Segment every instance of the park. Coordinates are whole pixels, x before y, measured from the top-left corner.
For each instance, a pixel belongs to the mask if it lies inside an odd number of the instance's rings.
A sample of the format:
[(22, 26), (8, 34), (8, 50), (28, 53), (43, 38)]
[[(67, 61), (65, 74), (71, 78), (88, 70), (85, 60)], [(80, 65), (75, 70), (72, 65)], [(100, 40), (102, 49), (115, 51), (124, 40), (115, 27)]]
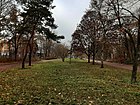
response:
[[(140, 0), (90, 0), (88, 9), (87, 7), (84, 12), (77, 25), (76, 26), (72, 25), (80, 10), (77, 8), (81, 6), (82, 1), (73, 1), (69, 2), (61, 1), (55, 1), (55, 5), (53, 4), (54, 0), (1, 0), (0, 3), (0, 105), (140, 105), (140, 31)], [(62, 7), (58, 9), (57, 14), (61, 17), (53, 15), (54, 10), (58, 6)], [(69, 31), (72, 31), (69, 38), (67, 35)], [(63, 26), (61, 33), (59, 27)], [(68, 24), (72, 27), (67, 28)], [(66, 15), (70, 16), (69, 20)], [(63, 11), (66, 14), (62, 14)], [(68, 38), (69, 40), (64, 40)], [(76, 6), (76, 8), (72, 8)]]
[[(69, 58), (64, 62), (58, 59), (59, 60), (52, 60), (42, 61), (24, 70), (19, 68), (17, 68), (3, 72), (0, 72), (0, 81), (1, 79), (0, 88), (0, 96), (1, 94), (0, 101), (1, 105), (9, 104), (12, 105), (41, 105), (39, 104), (46, 105), (83, 105), (105, 105), (103, 104), (112, 105), (140, 105), (140, 81), (136, 84), (130, 84), (130, 79), (131, 71), (126, 70), (112, 67), (106, 65), (105, 68), (101, 69), (99, 64), (93, 65), (88, 63), (84, 60), (74, 59), (73, 58), (71, 64), (69, 64)], [(138, 80), (140, 80), (140, 76), (138, 76)]]

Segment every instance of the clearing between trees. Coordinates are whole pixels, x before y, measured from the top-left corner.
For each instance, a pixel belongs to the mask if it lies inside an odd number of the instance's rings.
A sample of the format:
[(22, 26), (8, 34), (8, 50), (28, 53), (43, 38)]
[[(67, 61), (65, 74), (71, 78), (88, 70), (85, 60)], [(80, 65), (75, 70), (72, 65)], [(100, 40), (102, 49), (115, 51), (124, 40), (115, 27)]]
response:
[[(38, 64), (34, 65), (30, 68), (24, 70), (22, 69), (18, 69), (8, 70), (0, 73), (0, 105), (10, 104), (11, 105), (19, 104), (22, 105), (40, 105), (38, 104), (47, 105), (78, 105), (106, 105), (139, 105), (140, 103), (140, 82), (137, 82), (137, 84), (130, 84), (131, 71), (127, 70), (123, 70), (111, 67), (105, 66), (105, 68), (100, 69), (100, 65), (93, 65), (89, 64), (84, 61), (80, 60), (72, 60), (72, 64), (69, 64), (69, 61), (63, 62), (62, 62), (58, 60), (55, 60), (47, 62), (42, 62)], [(140, 81), (140, 76), (138, 76), (137, 80)]]

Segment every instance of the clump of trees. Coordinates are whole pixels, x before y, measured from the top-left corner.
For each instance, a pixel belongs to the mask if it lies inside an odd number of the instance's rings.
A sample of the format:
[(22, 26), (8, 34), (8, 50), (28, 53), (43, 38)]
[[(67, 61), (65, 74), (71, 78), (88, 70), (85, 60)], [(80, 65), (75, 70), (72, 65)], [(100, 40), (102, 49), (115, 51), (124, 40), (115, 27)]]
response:
[[(42, 48), (42, 44), (43, 44), (44, 49), (43, 54), (45, 54), (45, 57), (48, 56), (49, 50), (48, 52), (47, 44), (49, 43), (48, 41), (52, 40), (57, 42), (60, 39), (64, 39), (64, 36), (59, 36), (54, 33), (53, 30), (57, 28), (57, 25), (53, 22), (55, 22), (54, 17), (53, 19), (51, 10), (54, 9), (55, 6), (52, 5), (53, 1), (54, 0), (1, 0), (0, 3), (0, 33), (1, 43), (4, 44), (0, 47), (6, 46), (9, 51), (7, 51), (6, 55), (9, 55), (9, 58), (13, 59), (13, 54), (14, 56), (14, 60), (17, 61), (19, 57), (19, 55), (22, 60), (22, 68), (25, 68), (25, 63), (28, 56), (29, 66), (31, 66), (33, 57), (37, 54), (35, 53), (41, 53)], [(40, 46), (40, 48), (41, 48), (39, 52), (37, 52)], [(38, 43), (39, 41), (44, 43), (42, 43)], [(3, 43), (3, 41), (5, 42), (7, 43)], [(8, 46), (4, 45), (7, 44)]]
[(84, 53), (88, 56), (88, 62), (90, 62), (91, 55), (93, 60), (93, 65), (95, 58), (100, 59), (101, 63), (101, 68), (103, 68), (103, 61), (108, 59), (118, 61), (122, 63), (127, 62), (132, 62), (133, 66), (132, 73), (131, 82), (134, 83), (136, 82), (137, 69), (140, 49), (140, 16), (139, 7), (135, 9), (131, 10), (130, 9), (140, 2), (140, 1), (128, 0), (91, 0), (89, 9), (86, 11), (72, 36), (72, 48), (73, 52), (77, 52), (78, 51)]

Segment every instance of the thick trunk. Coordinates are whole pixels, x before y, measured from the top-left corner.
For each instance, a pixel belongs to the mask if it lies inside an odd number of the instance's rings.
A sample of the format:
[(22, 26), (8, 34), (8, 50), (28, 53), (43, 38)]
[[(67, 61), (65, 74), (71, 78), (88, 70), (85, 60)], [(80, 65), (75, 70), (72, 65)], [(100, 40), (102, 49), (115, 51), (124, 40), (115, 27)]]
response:
[(65, 58), (62, 58), (62, 62), (66, 61), (65, 60)]
[(22, 61), (22, 69), (25, 69), (25, 61), (27, 56), (27, 52), (26, 50), (24, 57)]
[[(138, 25), (138, 33), (137, 44), (137, 48), (134, 47), (134, 53), (133, 66), (132, 74), (131, 79), (131, 83), (135, 83), (137, 80), (137, 74), (138, 60), (139, 47), (140, 43), (140, 16), (139, 14)], [(133, 43), (134, 43), (134, 42), (133, 41)]]
[(88, 63), (90, 63), (90, 54), (88, 54)]
[(138, 27), (138, 32), (137, 45), (137, 50), (134, 46), (134, 53), (133, 66), (132, 74), (131, 79), (131, 83), (135, 83), (137, 80), (137, 74), (138, 60), (139, 47), (140, 43), (140, 16), (139, 14)]
[(137, 78), (136, 79), (137, 75), (137, 68), (138, 64), (137, 63), (137, 59), (134, 59), (133, 64), (133, 68), (131, 78), (131, 83), (135, 83)]

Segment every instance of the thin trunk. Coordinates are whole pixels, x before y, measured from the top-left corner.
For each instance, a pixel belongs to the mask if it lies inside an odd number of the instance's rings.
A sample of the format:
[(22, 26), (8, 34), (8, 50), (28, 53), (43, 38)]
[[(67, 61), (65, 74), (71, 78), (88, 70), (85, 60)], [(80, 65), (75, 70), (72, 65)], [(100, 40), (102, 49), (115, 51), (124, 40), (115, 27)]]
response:
[(14, 36), (15, 36), (14, 39), (15, 37), (14, 41), (15, 45), (14, 48), (15, 46), (14, 50), (15, 48), (15, 53), (14, 58), (15, 56), (15, 61), (17, 61), (17, 43), (16, 38), (17, 40), (16, 32)]
[(127, 57), (126, 56), (127, 60), (132, 61), (132, 58), (130, 52), (131, 49), (129, 45), (129, 41), (126, 35), (126, 33), (124, 33), (125, 41), (125, 45)]
[(11, 59), (12, 58), (11, 53), (11, 47), (10, 42), (8, 43), (9, 49), (8, 47), (9, 51), (9, 59)]
[(18, 51), (17, 47), (15, 47), (15, 61), (17, 61), (17, 55)]
[(32, 51), (31, 44), (29, 44), (29, 50), (30, 48), (29, 55), (29, 66), (31, 66), (32, 56)]
[(93, 49), (92, 56), (92, 61), (93, 59), (92, 63), (94, 66), (95, 62), (95, 51), (96, 53), (95, 48), (95, 44), (92, 44), (92, 48), (93, 46), (92, 51)]
[(87, 54), (88, 58), (88, 63), (90, 63), (91, 54), (90, 53), (90, 46), (88, 44), (88, 50)]
[(40, 60), (42, 57), (42, 49), (40, 49)]
[(90, 54), (88, 54), (88, 63), (90, 63)]
[(93, 61), (92, 64), (95, 65), (95, 55), (94, 53), (92, 57)]
[(104, 46), (103, 48), (104, 44), (102, 47), (101, 56), (101, 68), (104, 68), (104, 62), (103, 64), (104, 58), (104, 50), (103, 52)]
[(29, 66), (33, 65), (32, 64), (32, 59), (33, 47), (34, 37), (35, 31), (35, 27), (34, 25), (31, 33), (31, 37), (32, 37), (29, 43), (29, 51), (30, 49), (29, 56)]
[(36, 25), (34, 25), (33, 28), (32, 33), (30, 39), (29, 39), (27, 44), (26, 47), (26, 51), (24, 57), (22, 61), (22, 67), (24, 70), (25, 66), (25, 61), (27, 56), (28, 50), (29, 44), (30, 46), (31, 41), (33, 38), (34, 33), (33, 35)]
[(70, 59), (69, 63), (71, 64), (71, 62), (72, 54), (70, 52)]

